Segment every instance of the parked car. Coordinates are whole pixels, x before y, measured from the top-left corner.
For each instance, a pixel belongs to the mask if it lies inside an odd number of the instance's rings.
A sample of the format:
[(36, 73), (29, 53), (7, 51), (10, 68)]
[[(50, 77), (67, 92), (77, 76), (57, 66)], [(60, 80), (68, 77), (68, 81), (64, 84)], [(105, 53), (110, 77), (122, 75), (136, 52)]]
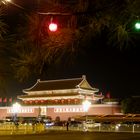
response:
[(98, 127), (102, 124), (98, 123), (97, 123), (93, 121), (85, 121), (84, 123), (83, 121), (83, 126), (87, 128), (91, 128)]
[(71, 121), (69, 125), (71, 127), (81, 127), (82, 126), (82, 122), (78, 121)]
[(45, 126), (48, 127), (54, 126), (54, 122), (50, 121), (49, 121), (45, 123)]
[(58, 121), (53, 124), (56, 126), (65, 126), (66, 124), (66, 122), (64, 121)]

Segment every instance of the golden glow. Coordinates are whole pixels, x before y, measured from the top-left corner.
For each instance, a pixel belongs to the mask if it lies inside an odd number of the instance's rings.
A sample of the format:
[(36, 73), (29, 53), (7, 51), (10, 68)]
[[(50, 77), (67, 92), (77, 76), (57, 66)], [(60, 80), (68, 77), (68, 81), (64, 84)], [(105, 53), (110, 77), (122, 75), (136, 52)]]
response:
[(11, 0), (2, 0), (2, 3), (5, 4), (9, 2), (11, 2)]

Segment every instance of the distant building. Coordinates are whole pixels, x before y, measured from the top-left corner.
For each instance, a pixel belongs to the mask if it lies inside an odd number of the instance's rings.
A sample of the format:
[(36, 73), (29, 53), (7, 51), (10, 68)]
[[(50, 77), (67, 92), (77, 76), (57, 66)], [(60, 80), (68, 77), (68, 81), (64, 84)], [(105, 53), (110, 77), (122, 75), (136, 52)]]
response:
[[(18, 98), (22, 101), (20, 102), (22, 106), (19, 110), (18, 112), (18, 116), (23, 117), (38, 117), (42, 116), (46, 117), (50, 117), (54, 120), (59, 117), (61, 121), (62, 120), (68, 120), (69, 118), (73, 118), (77, 116), (83, 116), (86, 114), (90, 115), (101, 114), (111, 114), (120, 113), (120, 109), (121, 110), (119, 105), (115, 103), (116, 104), (110, 103), (112, 104), (103, 104), (102, 101), (104, 97), (103, 95), (99, 93), (99, 89), (91, 87), (91, 86), (88, 82), (85, 75), (84, 75), (80, 78), (65, 79), (55, 80), (44, 81), (38, 80), (32, 87), (23, 90), (24, 95), (19, 95)], [(12, 116), (13, 112), (12, 107), (7, 107), (3, 108), (5, 112), (3, 115), (4, 116), (0, 115), (0, 118), (4, 118), (6, 116)], [(91, 104), (87, 112), (85, 112), (82, 102), (86, 100), (88, 100)], [(0, 114), (1, 114), (2, 109), (0, 109)]]

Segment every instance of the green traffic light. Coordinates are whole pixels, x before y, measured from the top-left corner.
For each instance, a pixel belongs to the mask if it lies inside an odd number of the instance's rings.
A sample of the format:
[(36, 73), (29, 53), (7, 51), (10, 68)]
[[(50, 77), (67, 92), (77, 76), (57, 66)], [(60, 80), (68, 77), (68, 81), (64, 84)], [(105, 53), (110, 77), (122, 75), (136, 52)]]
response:
[(138, 23), (135, 23), (135, 28), (138, 30), (140, 30), (140, 22), (136, 22)]

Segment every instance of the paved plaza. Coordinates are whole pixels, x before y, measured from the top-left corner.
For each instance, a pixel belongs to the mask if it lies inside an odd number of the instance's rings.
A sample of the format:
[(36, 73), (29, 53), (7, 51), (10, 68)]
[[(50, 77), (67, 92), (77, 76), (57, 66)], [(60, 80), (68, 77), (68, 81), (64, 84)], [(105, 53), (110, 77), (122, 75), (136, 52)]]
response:
[(60, 132), (50, 131), (52, 132), (47, 132), (43, 134), (26, 135), (14, 135), (2, 136), (1, 134), (0, 139), (3, 140), (56, 140), (54, 139), (59, 140), (139, 140), (140, 138), (140, 134), (126, 133), (103, 133), (87, 132), (80, 132), (62, 131), (64, 132), (58, 131)]

